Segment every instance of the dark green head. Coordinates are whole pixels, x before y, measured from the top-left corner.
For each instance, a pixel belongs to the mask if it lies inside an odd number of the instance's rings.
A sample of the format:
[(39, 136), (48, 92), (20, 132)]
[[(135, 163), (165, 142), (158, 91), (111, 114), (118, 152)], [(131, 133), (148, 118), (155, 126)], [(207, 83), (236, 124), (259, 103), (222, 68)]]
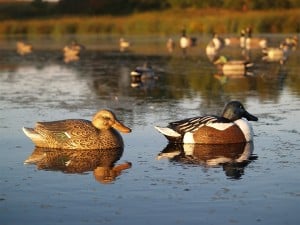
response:
[(234, 121), (242, 118), (243, 117), (250, 121), (257, 121), (258, 119), (258, 118), (251, 114), (247, 112), (242, 104), (238, 101), (230, 101), (225, 107), (222, 114), (223, 117), (229, 119), (230, 121)]

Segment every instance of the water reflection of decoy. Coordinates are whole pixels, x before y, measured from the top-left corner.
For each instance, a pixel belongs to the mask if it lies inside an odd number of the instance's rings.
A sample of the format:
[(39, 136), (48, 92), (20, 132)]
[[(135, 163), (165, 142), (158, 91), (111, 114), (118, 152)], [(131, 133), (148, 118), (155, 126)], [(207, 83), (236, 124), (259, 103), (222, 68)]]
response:
[(156, 126), (155, 128), (165, 136), (170, 142), (179, 143), (189, 143), (212, 144), (220, 144), (237, 143), (248, 142), (253, 140), (253, 132), (251, 124), (247, 121), (256, 121), (259, 119), (247, 112), (242, 104), (238, 101), (230, 101), (225, 107), (221, 116), (201, 116), (189, 118), (174, 122), (169, 123), (167, 127), (160, 127)]
[(19, 41), (18, 41), (16, 45), (17, 49), (17, 52), (18, 54), (23, 56), (28, 54), (32, 52), (32, 45), (24, 43), (25, 42)]
[(249, 142), (245, 143), (225, 144), (178, 144), (170, 143), (158, 154), (157, 158), (158, 160), (166, 158), (173, 162), (184, 164), (198, 165), (206, 167), (215, 167), (222, 166), (227, 176), (236, 179), (240, 178), (244, 173), (244, 169), (255, 157), (252, 155), (254, 147), (253, 146), (253, 142)]
[(101, 110), (95, 114), (92, 121), (81, 119), (70, 119), (48, 122), (37, 122), (34, 128), (23, 128), (24, 133), (32, 140), (35, 145), (39, 147), (69, 149), (103, 149), (123, 147), (124, 146), (122, 138), (118, 131), (126, 133), (132, 132), (130, 129), (118, 121), (114, 113), (108, 110)]
[(75, 41), (72, 41), (70, 45), (66, 45), (63, 49), (64, 58), (64, 62), (67, 63), (79, 60), (81, 51), (84, 49), (84, 46), (80, 44)]
[(131, 163), (127, 162), (119, 165), (114, 165), (121, 157), (123, 153), (123, 148), (105, 149), (100, 149), (80, 150), (76, 149), (72, 151), (65, 149), (56, 149), (42, 148), (36, 147), (32, 153), (24, 162), (26, 164), (35, 164), (39, 170), (46, 170), (61, 171), (65, 173), (83, 173), (93, 171), (95, 179), (103, 183), (109, 183), (113, 181), (120, 175), (122, 171), (131, 167)]
[(120, 52), (123, 52), (127, 50), (130, 46), (130, 42), (125, 40), (124, 38), (120, 38), (119, 43)]
[(220, 56), (215, 62), (214, 60), (214, 64), (218, 66), (221, 74), (232, 77), (239, 77), (247, 75), (253, 75), (253, 72), (250, 70), (252, 69), (254, 64), (250, 62), (247, 60), (228, 60), (227, 57), (223, 56)]

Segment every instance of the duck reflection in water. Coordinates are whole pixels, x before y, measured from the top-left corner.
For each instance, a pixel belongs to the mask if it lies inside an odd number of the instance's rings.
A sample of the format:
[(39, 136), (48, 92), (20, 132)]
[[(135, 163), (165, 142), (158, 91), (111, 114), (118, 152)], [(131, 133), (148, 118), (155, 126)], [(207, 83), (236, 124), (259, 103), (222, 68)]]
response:
[(121, 157), (123, 153), (123, 148), (108, 149), (82, 150), (54, 149), (48, 148), (44, 148), (36, 147), (33, 151), (31, 155), (24, 161), (24, 164), (35, 164), (39, 170), (61, 171), (64, 173), (85, 173), (93, 170), (94, 178), (101, 183), (112, 183), (120, 175), (123, 170), (131, 168), (131, 162), (126, 162), (122, 164), (116, 165), (115, 164)]
[(253, 142), (249, 142), (245, 143), (225, 144), (178, 144), (170, 143), (158, 154), (157, 158), (158, 160), (162, 159), (167, 158), (172, 162), (176, 162), (182, 164), (187, 164), (198, 165), (202, 166), (206, 168), (215, 167), (222, 167), (225, 172), (225, 175), (232, 179), (240, 179), (244, 173), (244, 169), (249, 163), (257, 158), (256, 156), (252, 155), (254, 149)]

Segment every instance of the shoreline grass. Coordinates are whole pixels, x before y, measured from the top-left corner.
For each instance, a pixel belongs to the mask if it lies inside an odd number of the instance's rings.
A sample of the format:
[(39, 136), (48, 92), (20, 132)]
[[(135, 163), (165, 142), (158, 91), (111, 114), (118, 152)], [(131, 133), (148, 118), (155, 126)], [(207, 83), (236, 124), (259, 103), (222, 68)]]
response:
[(127, 16), (106, 16), (84, 17), (66, 17), (44, 19), (16, 20), (3, 20), (0, 24), (0, 34), (4, 36), (7, 35), (26, 35), (30, 36), (47, 35), (57, 37), (64, 35), (154, 35), (152, 34), (163, 36), (178, 34), (184, 28), (190, 33), (201, 33), (206, 34), (214, 32), (221, 33), (234, 33), (238, 34), (240, 30), (248, 26), (252, 27), (254, 33), (300, 33), (300, 9), (263, 11), (253, 11), (243, 12), (218, 9), (196, 9), (192, 8), (183, 10), (179, 9), (132, 14)]

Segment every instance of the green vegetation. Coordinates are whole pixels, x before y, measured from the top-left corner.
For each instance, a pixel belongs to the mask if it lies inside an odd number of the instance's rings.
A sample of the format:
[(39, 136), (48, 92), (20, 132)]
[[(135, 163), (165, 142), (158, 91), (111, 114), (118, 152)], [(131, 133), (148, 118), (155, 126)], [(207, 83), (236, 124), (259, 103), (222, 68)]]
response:
[(228, 0), (209, 0), (205, 1), (191, 0), (103, 0), (99, 1), (95, 0), (61, 0), (57, 3), (44, 2), (41, 0), (35, 0), (32, 2), (7, 2), (5, 0), (0, 3), (0, 34), (9, 35), (43, 35), (58, 36), (68, 34), (91, 34), (100, 35), (104, 34), (129, 35), (137, 35), (141, 34), (146, 35), (152, 34), (159, 35), (168, 35), (177, 34), (184, 28), (190, 33), (210, 33), (214, 32), (223, 33), (239, 33), (240, 30), (248, 26), (252, 27), (254, 32), (259, 33), (300, 33), (300, 2), (296, 0), (246, 0), (242, 1)]
[(223, 33), (239, 33), (240, 30), (248, 26), (252, 26), (254, 32), (259, 33), (296, 33), (300, 32), (300, 9), (287, 10), (283, 11), (253, 11), (245, 13), (241, 12), (234, 12), (226, 10), (212, 9), (208, 10), (192, 9), (173, 9), (160, 12), (151, 12), (139, 13), (123, 16), (97, 16), (91, 17), (85, 16), (53, 18), (47, 19), (33, 19), (21, 21), (17, 20), (6, 20), (1, 22), (0, 27), (0, 34), (13, 35), (47, 35), (56, 36), (68, 34), (95, 34), (138, 35), (142, 34), (145, 35), (153, 34), (162, 35), (170, 35), (179, 33), (182, 28), (186, 28), (189, 33), (210, 33), (214, 32)]

